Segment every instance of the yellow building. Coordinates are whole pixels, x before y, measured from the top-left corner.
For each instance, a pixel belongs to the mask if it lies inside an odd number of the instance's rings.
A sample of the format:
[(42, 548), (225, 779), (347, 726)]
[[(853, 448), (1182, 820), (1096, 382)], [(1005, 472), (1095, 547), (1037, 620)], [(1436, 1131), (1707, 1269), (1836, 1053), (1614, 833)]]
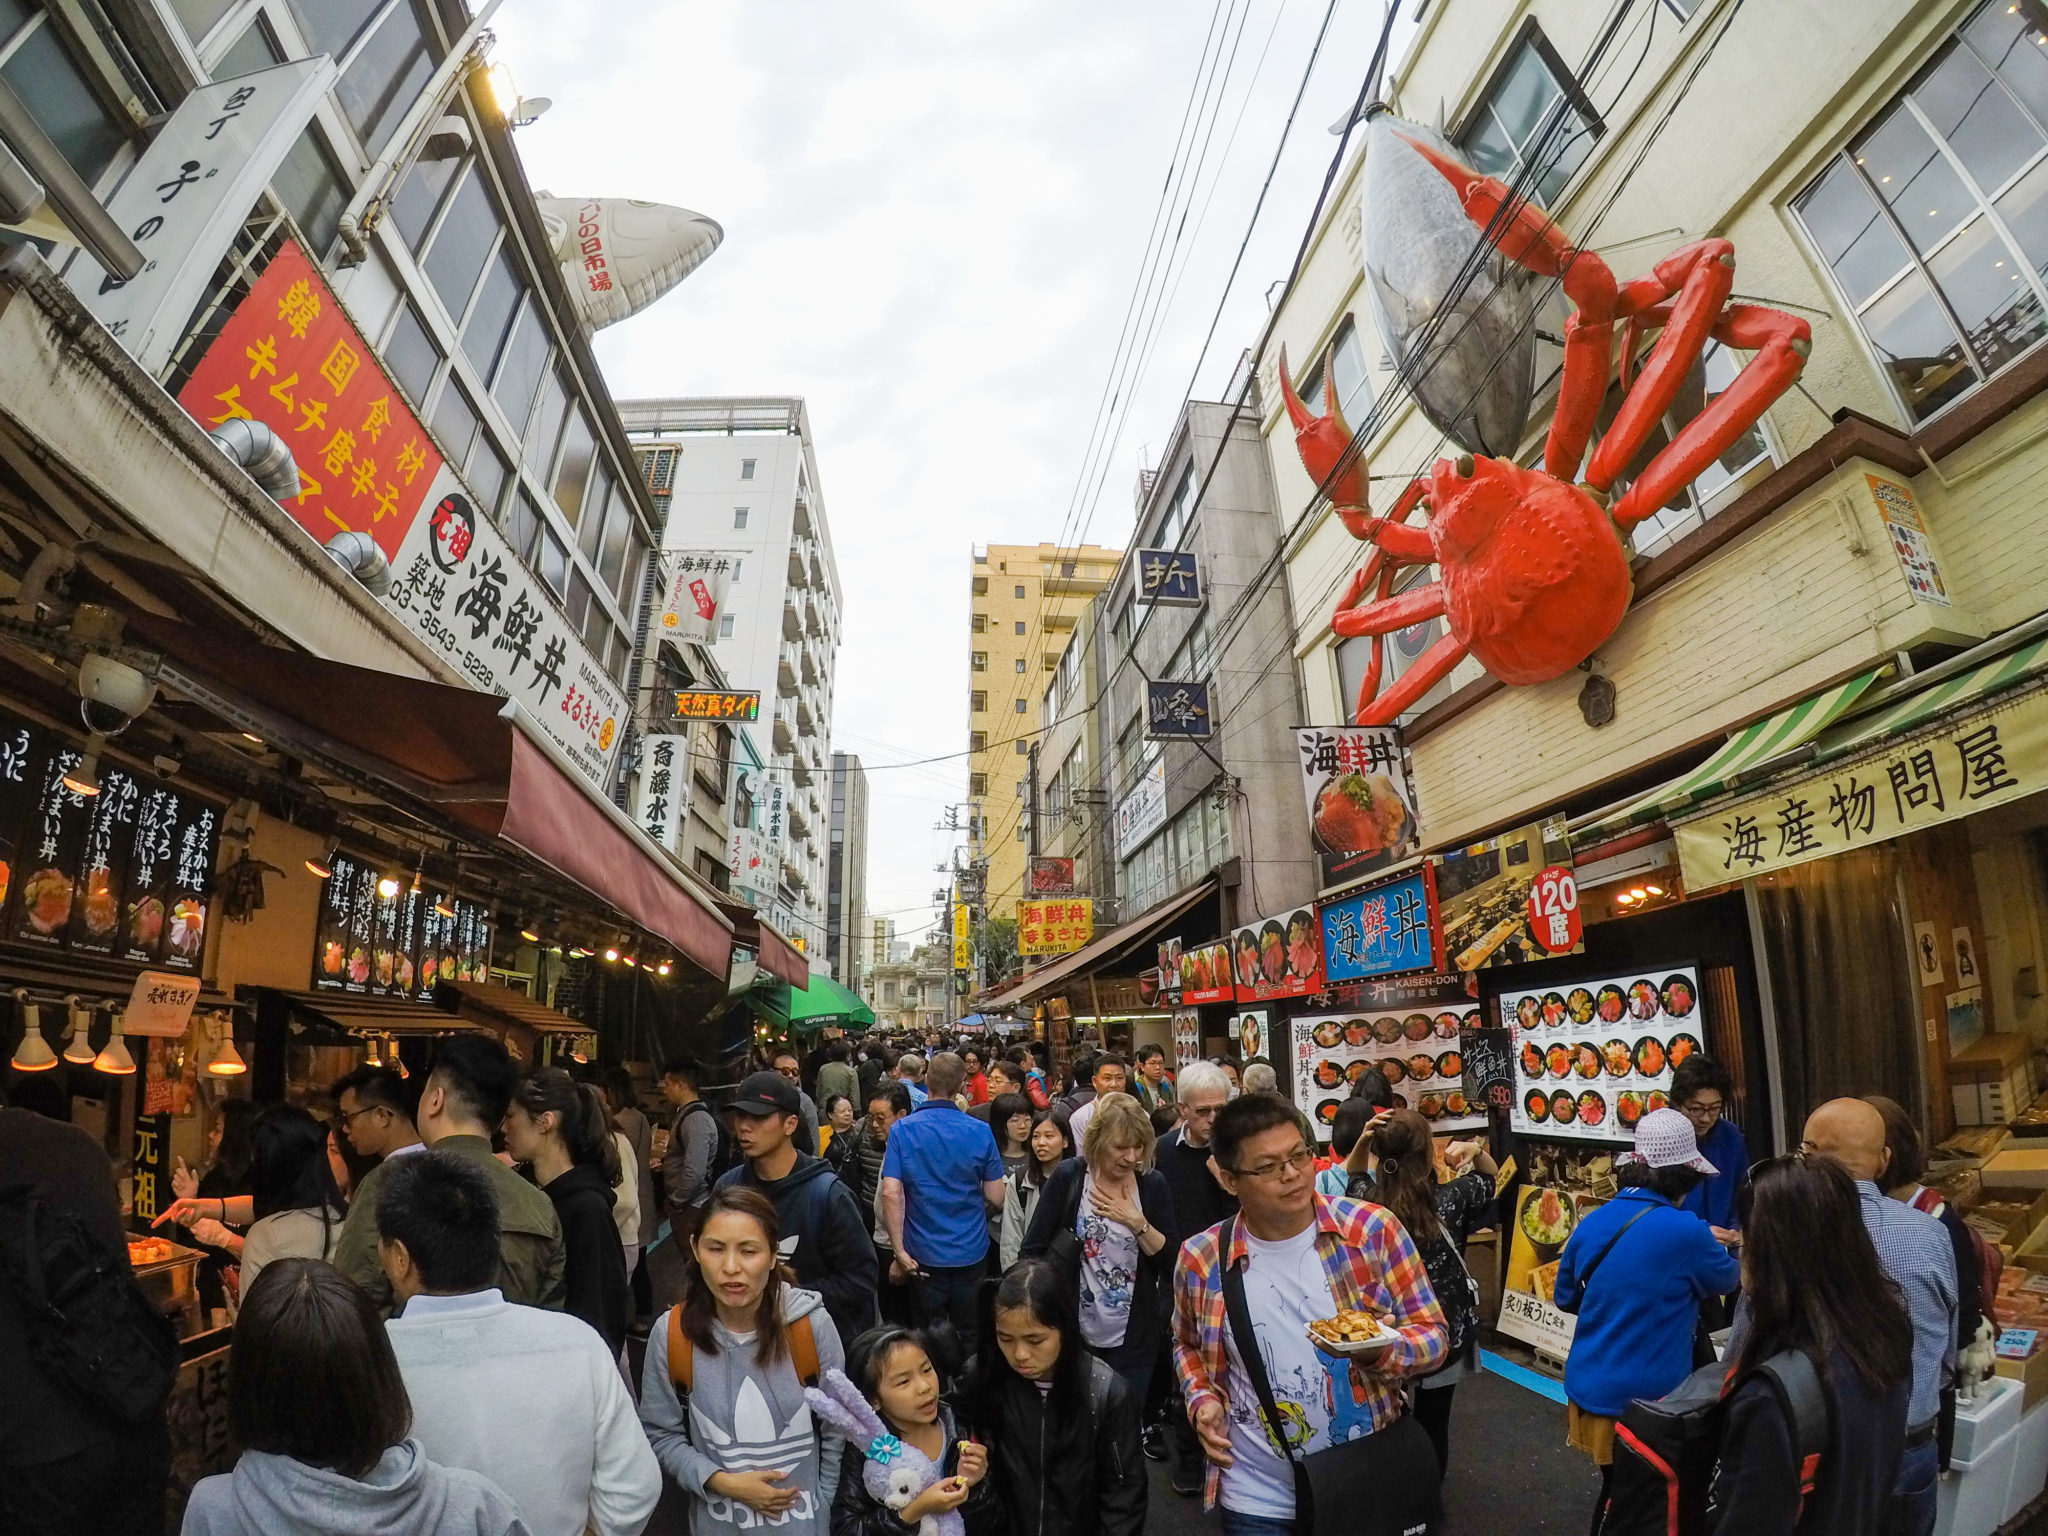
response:
[(1029, 748), (1039, 729), (1039, 701), (1082, 612), (1111, 581), (1122, 552), (1087, 545), (1065, 548), (1042, 542), (1035, 546), (990, 545), (975, 548), (971, 567), (970, 668), (970, 849), (973, 860), (986, 863), (986, 909), (993, 916), (1012, 916), (1022, 889), (1029, 834), (1024, 789), (1030, 769)]

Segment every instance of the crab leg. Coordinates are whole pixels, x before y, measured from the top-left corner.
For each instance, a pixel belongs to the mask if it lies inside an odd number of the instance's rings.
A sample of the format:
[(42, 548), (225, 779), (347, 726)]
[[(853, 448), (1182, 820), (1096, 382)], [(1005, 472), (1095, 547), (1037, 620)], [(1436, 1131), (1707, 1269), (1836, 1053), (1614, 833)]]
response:
[(1419, 478), (1410, 482), (1388, 514), (1382, 518), (1373, 517), (1368, 506), (1336, 502), (1332, 508), (1354, 538), (1381, 546), (1390, 552), (1413, 561), (1429, 562), (1435, 559), (1434, 548), (1425, 529), (1406, 526), (1406, 517), (1428, 490), (1428, 481)]
[[(1335, 634), (1347, 638), (1360, 635), (1385, 635), (1444, 614), (1447, 608), (1441, 582), (1432, 582), (1396, 596), (1385, 596), (1365, 606), (1338, 611), (1332, 616), (1331, 627)], [(1390, 568), (1385, 575), (1390, 578), (1393, 573)]]
[(1624, 533), (1675, 496), (1756, 422), (1796, 379), (1810, 351), (1810, 327), (1804, 319), (1763, 306), (1740, 304), (1728, 307), (1712, 325), (1709, 333), (1724, 345), (1754, 353), (1735, 380), (1657, 454), (1610, 511), (1615, 523)]
[(1432, 644), (1423, 654), (1383, 695), (1369, 701), (1361, 696), (1354, 721), (1360, 726), (1383, 725), (1393, 722), (1454, 668), (1466, 656), (1466, 647), (1454, 635), (1446, 634)]
[(1467, 165), (1416, 139), (1399, 134), (1452, 185), (1468, 217), (1483, 231), (1491, 230), (1492, 242), (1505, 257), (1540, 275), (1559, 278), (1576, 311), (1566, 321), (1560, 395), (1546, 443), (1545, 471), (1567, 482), (1576, 478), (1606, 390), (1611, 366), (1613, 327), (1617, 289), (1612, 272), (1598, 254), (1574, 247), (1555, 223), (1525, 198), (1519, 199), (1497, 178), (1482, 176)]
[[(1732, 290), (1734, 271), (1733, 243), (1715, 237), (1681, 248), (1657, 263), (1650, 273), (1623, 286), (1617, 298), (1616, 313), (1631, 320), (1652, 309), (1664, 318), (1662, 333), (1586, 468), (1586, 484), (1605, 494), (1667, 411), (1686, 374), (1703, 349), (1710, 330)], [(1632, 322), (1625, 334), (1632, 352), (1637, 327)]]

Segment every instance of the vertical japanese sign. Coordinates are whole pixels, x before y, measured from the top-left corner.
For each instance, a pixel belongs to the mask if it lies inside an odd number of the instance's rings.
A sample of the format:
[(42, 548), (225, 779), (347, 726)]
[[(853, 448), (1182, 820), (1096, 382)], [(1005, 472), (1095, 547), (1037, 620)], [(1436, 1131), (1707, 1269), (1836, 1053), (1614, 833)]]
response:
[(1118, 804), (1115, 813), (1115, 842), (1118, 858), (1127, 858), (1166, 822), (1167, 816), (1167, 800), (1164, 757), (1155, 760)]
[(1415, 852), (1419, 847), (1419, 819), (1406, 771), (1400, 734), (1395, 727), (1343, 727), (1339, 728), (1299, 728), (1296, 733), (1305, 798), (1320, 867), (1321, 889), (1329, 890)]
[(1324, 970), (1330, 983), (1349, 982), (1402, 973), (1435, 969), (1442, 956), (1442, 939), (1438, 927), (1433, 876), (1428, 864), (1345, 899), (1326, 903), (1320, 908)]
[(239, 227), (297, 139), (336, 74), (332, 63), (324, 54), (192, 89), (156, 134), (118, 190), (107, 201), (107, 212), (143, 253), (144, 270), (125, 282), (107, 273), (83, 250), (66, 269), (66, 280), (92, 313), (147, 371), (155, 375), (170, 358)]
[(959, 900), (956, 890), (952, 906), (952, 936), (953, 970), (964, 971), (971, 969), (971, 954), (969, 940), (969, 917), (967, 904)]
[(368, 532), (393, 565), (441, 466), (441, 457), (369, 346), (351, 323), (302, 249), (288, 239), (227, 321), (178, 396), (179, 404), (204, 427), (237, 418), (258, 420), (276, 431), (292, 449), (300, 475), (300, 492), (281, 505), (320, 544), (341, 530)]
[(659, 632), (663, 637), (707, 641), (717, 639), (717, 620), (724, 611), (735, 556), (723, 551), (670, 551), (661, 556), (665, 578), (663, 606), (658, 617)]
[(132, 1214), (139, 1221), (152, 1222), (170, 1202), (171, 1188), (170, 1113), (141, 1113), (145, 1096), (137, 1094), (138, 1111), (131, 1170)]
[(638, 776), (637, 795), (637, 818), (644, 832), (669, 852), (680, 852), (682, 827), (687, 817), (689, 802), (689, 736), (679, 734), (652, 735), (645, 739)]

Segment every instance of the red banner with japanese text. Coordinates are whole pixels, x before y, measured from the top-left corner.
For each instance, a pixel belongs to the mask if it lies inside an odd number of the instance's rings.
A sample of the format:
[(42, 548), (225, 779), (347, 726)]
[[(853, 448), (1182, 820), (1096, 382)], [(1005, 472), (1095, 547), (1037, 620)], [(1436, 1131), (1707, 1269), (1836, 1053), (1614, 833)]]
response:
[(253, 419), (274, 429), (290, 446), (300, 474), (300, 495), (282, 501), (285, 510), (322, 545), (339, 530), (367, 532), (394, 563), (402, 539), (418, 514), (442, 460), (399, 391), (298, 244), (287, 239), (208, 349), (177, 398), (181, 406), (207, 429), (233, 418)]

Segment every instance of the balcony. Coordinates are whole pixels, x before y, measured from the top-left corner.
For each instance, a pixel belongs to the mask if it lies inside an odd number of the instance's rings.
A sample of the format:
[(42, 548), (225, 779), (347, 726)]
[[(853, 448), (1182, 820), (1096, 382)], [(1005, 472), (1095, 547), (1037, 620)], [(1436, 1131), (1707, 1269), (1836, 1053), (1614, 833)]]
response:
[(820, 681), (821, 674), (816, 650), (813, 646), (806, 644), (801, 646), (799, 654), (801, 679), (804, 684), (814, 686)]
[(807, 588), (803, 594), (803, 619), (805, 633), (813, 637), (822, 637), (825, 632), (821, 606)]
[(809, 690), (802, 690), (797, 693), (795, 704), (796, 722), (800, 732), (807, 737), (816, 732), (817, 718), (813, 708), (812, 696)]
[(1108, 577), (1086, 577), (1078, 574), (1074, 576), (1045, 576), (1041, 582), (1041, 591), (1048, 596), (1091, 596), (1106, 590), (1111, 583)]
[(812, 833), (812, 817), (805, 812), (802, 796), (790, 797), (786, 807), (786, 813), (790, 830), (796, 840), (809, 843)]
[(786, 753), (794, 753), (797, 736), (794, 715), (794, 706), (778, 702), (774, 710), (772, 734), (773, 744), (776, 750)]
[(778, 692), (785, 697), (794, 697), (798, 688), (798, 675), (801, 665), (799, 660), (800, 646), (785, 642), (778, 650)]
[(795, 532), (800, 535), (810, 535), (813, 530), (807, 491), (799, 490), (794, 502), (793, 525)]
[(807, 788), (812, 784), (814, 771), (810, 765), (799, 760), (792, 763), (790, 768), (793, 784), (800, 788)]
[(807, 551), (812, 584), (823, 590), (826, 585), (826, 573), (822, 555), (821, 541), (811, 540)]
[(793, 642), (801, 640), (804, 633), (803, 617), (800, 609), (801, 595), (793, 589), (785, 589), (782, 619), (782, 633), (785, 640)]

